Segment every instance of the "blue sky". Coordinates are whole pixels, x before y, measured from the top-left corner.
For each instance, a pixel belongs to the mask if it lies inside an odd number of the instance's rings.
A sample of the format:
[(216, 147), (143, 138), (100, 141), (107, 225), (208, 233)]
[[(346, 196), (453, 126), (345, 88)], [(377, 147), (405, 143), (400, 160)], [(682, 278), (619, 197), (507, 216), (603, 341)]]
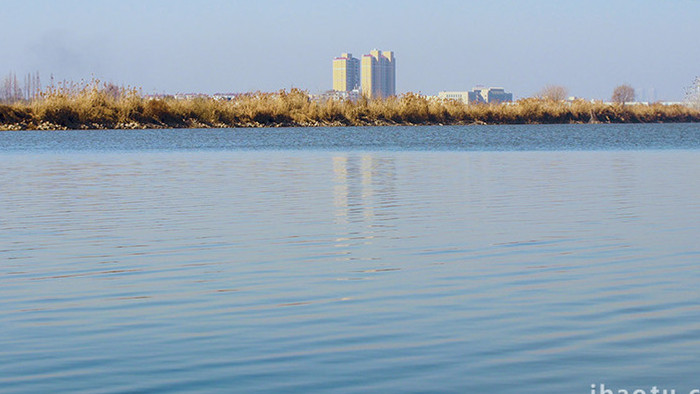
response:
[(607, 99), (616, 85), (627, 82), (636, 88), (639, 98), (653, 94), (659, 100), (681, 100), (685, 89), (700, 72), (700, 26), (700, 0), (610, 0), (470, 1), (444, 0), (422, 1), (334, 1), (300, 0), (294, 1), (176, 0), (2, 0), (3, 27), (0, 36), (0, 74), (40, 71), (44, 82), (52, 72), (57, 79), (79, 80), (93, 77), (142, 88), (146, 93), (272, 91), (293, 86), (316, 92), (331, 88), (331, 59), (346, 50), (358, 56), (375, 48), (395, 51), (397, 59), (397, 91), (435, 94), (441, 90), (467, 90), (477, 84), (505, 87), (518, 98), (530, 96), (548, 84), (565, 85), (573, 96)]

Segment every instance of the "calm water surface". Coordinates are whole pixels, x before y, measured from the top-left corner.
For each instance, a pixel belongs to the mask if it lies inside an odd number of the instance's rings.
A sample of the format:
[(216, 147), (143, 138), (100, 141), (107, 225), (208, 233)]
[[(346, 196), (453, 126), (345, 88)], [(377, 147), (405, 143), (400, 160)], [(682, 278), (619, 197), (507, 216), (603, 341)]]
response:
[(0, 392), (148, 392), (152, 391), (295, 392), (416, 392), (591, 393), (591, 384), (623, 389), (675, 388), (681, 394), (700, 386), (700, 125), (565, 126), (384, 128), (373, 129), (200, 130), (0, 133)]

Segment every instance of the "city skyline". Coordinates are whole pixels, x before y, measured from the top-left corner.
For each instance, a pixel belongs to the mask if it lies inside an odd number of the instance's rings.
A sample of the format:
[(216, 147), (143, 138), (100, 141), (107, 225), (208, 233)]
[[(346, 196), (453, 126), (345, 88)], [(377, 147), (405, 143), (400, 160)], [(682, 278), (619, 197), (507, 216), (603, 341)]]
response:
[(339, 97), (356, 98), (361, 94), (368, 98), (384, 98), (396, 95), (396, 59), (393, 51), (382, 51), (374, 49), (367, 54), (362, 55), (361, 60), (356, 58), (348, 51), (333, 59), (332, 66), (332, 94)]
[[(700, 5), (698, 0), (680, 0), (669, 2), (619, 0), (615, 2), (596, 0), (583, 3), (548, 1), (498, 1), (486, 2), (441, 0), (429, 3), (414, 0), (373, 2), (360, 0), (351, 4), (304, 0), (292, 3), (268, 1), (250, 2), (213, 0), (195, 3), (182, 0), (138, 2), (133, 0), (90, 2), (75, 0), (5, 0), (6, 30), (20, 33), (0, 36), (0, 44), (8, 54), (0, 62), (0, 75), (40, 73), (45, 83), (52, 73), (58, 79), (76, 81), (93, 78), (143, 88), (144, 93), (273, 91), (298, 87), (315, 93), (328, 89), (328, 61), (343, 48), (390, 48), (401, 55), (401, 66), (395, 73), (400, 84), (396, 93), (414, 92), (433, 95), (445, 90), (467, 90), (476, 85), (505, 86), (519, 98), (535, 95), (543, 86), (552, 84), (566, 86), (572, 96), (608, 100), (615, 86), (627, 82), (644, 98), (655, 100), (682, 100), (686, 89), (700, 72), (700, 53), (693, 51)], [(363, 10), (370, 7), (380, 20), (366, 17)], [(346, 25), (339, 29), (337, 15), (343, 15)]]

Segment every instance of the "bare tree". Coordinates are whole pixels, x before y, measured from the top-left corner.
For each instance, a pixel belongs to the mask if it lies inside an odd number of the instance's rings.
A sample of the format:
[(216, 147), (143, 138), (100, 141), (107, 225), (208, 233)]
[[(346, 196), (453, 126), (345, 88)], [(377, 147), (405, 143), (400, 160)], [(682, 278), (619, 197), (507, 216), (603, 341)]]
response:
[(13, 102), (23, 100), (31, 100), (36, 98), (42, 89), (38, 70), (35, 74), (29, 73), (24, 76), (21, 85), (18, 80), (17, 75), (13, 72), (8, 73), (0, 82), (0, 101), (7, 102)]
[(29, 99), (28, 95), (31, 89), (31, 83), (28, 77), (28, 74), (24, 76), (23, 84), (24, 84), (23, 94), (23, 98), (24, 100), (28, 100)]
[(537, 97), (544, 100), (558, 101), (562, 101), (566, 99), (568, 94), (568, 90), (566, 87), (558, 85), (547, 85), (538, 92), (536, 96)]
[(12, 102), (20, 100), (23, 98), (23, 93), (17, 78), (16, 74), (11, 72), (4, 78), (0, 87), (0, 100), (8, 102)]
[(626, 103), (631, 102), (635, 100), (635, 91), (633, 87), (628, 84), (624, 84), (616, 87), (613, 92), (611, 100), (616, 103), (624, 105)]
[(9, 97), (11, 94), (11, 81), (8, 75), (3, 80), (1, 85), (0, 86), (0, 101), (7, 101)]
[(115, 84), (110, 82), (110, 83), (105, 84), (103, 89), (106, 94), (115, 100), (120, 98), (124, 89)]
[(686, 101), (690, 107), (700, 110), (700, 77), (699, 75), (687, 89), (686, 87)]
[(16, 74), (13, 73), (13, 95), (12, 100), (15, 101), (21, 100), (23, 96), (22, 90), (18, 81)]
[(42, 88), (40, 76), (38, 69), (35, 74), (35, 79), (36, 89), (34, 98), (38, 97), (40, 95), (43, 88)]
[(35, 99), (41, 90), (39, 72), (37, 71), (34, 73), (28, 73), (25, 78), (24, 96), (26, 100), (31, 100)]

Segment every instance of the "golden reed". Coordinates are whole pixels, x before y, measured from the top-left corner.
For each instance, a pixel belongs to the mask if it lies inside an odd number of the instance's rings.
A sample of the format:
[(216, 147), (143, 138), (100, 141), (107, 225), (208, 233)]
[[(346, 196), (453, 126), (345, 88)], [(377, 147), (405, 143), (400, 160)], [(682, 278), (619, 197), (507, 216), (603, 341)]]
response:
[(429, 99), (411, 93), (385, 99), (361, 99), (357, 102), (328, 100), (322, 101), (311, 100), (306, 92), (296, 89), (274, 93), (251, 93), (241, 95), (230, 101), (208, 98), (176, 99), (171, 97), (151, 98), (141, 96), (137, 89), (119, 88), (94, 81), (83, 85), (66, 84), (48, 88), (33, 100), (0, 105), (0, 130), (64, 129), (180, 128), (314, 126), (423, 125), (510, 124), (700, 122), (700, 111), (683, 105), (615, 105), (581, 100), (568, 102), (531, 98), (523, 99), (511, 104), (467, 105), (457, 101)]

